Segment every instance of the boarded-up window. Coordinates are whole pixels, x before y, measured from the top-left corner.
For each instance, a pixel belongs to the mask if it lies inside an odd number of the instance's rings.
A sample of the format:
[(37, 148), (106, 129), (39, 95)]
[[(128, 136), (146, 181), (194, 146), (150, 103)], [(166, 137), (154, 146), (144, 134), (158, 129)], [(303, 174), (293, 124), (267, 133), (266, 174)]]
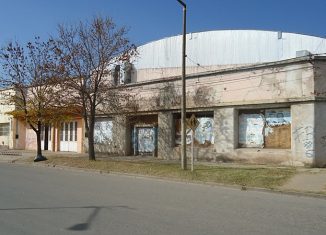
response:
[[(206, 114), (202, 114), (198, 113), (200, 114), (195, 114), (199, 124), (195, 131), (194, 140), (194, 145), (200, 147), (206, 147), (210, 146), (214, 144), (214, 122), (213, 115)], [(175, 122), (175, 144), (180, 146), (181, 142), (181, 119), (176, 117)], [(186, 131), (187, 135), (186, 140), (187, 144), (191, 144), (191, 129), (189, 128), (188, 127)]]
[(271, 109), (253, 110), (239, 111), (239, 147), (277, 148), (291, 148), (291, 114), (289, 108), (282, 108), (278, 109)]
[(290, 109), (266, 109), (265, 112), (266, 121), (265, 130), (265, 147), (268, 148), (291, 148), (291, 116)]
[(113, 127), (112, 120), (96, 120), (94, 130), (94, 140), (96, 144), (103, 144), (108, 143), (112, 141), (112, 129)]
[(264, 143), (264, 137), (263, 133), (264, 127), (264, 118), (262, 114), (258, 113), (254, 113), (248, 114), (244, 113), (239, 116), (239, 143), (240, 147), (263, 147)]
[(139, 153), (152, 153), (155, 149), (155, 129), (151, 127), (138, 127), (140, 128), (136, 128), (137, 134), (137, 148)]

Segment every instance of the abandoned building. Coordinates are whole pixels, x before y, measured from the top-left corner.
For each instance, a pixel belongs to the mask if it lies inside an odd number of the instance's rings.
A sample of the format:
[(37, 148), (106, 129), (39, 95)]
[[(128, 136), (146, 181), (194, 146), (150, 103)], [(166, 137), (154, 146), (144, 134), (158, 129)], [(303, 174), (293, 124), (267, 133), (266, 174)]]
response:
[[(292, 33), (250, 30), (223, 30), (187, 34), (186, 65), (186, 94), (187, 116), (196, 116), (197, 126), (194, 133), (195, 158), (216, 161), (228, 161), (235, 160), (260, 163), (293, 164), (312, 164), (316, 166), (326, 166), (326, 40), (322, 38)], [(137, 48), (139, 53), (130, 63), (117, 66), (112, 77), (116, 84), (128, 88), (135, 98), (130, 105), (133, 111), (129, 113), (99, 117), (96, 123), (95, 138), (97, 151), (120, 155), (138, 155), (145, 154), (164, 159), (176, 159), (180, 157), (181, 56), (181, 36), (175, 36), (148, 43)], [(54, 151), (65, 151), (86, 152), (84, 125), (81, 117), (75, 120), (48, 128), (47, 133), (47, 149)], [(36, 141), (32, 131), (22, 123), (12, 120), (8, 124), (1, 123), (2, 132), (12, 132), (8, 145), (12, 148), (35, 149)], [(190, 129), (186, 131), (189, 154), (192, 139)]]

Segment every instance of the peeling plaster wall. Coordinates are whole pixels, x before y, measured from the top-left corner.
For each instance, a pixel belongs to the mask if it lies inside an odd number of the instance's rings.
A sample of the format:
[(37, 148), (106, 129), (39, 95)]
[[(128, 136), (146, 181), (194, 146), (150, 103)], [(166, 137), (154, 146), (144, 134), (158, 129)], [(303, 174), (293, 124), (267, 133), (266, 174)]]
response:
[(173, 158), (173, 154), (174, 140), (173, 135), (174, 137), (173, 122), (173, 117), (172, 112), (159, 112), (158, 117), (158, 158), (166, 159), (170, 159)]
[(315, 125), (314, 121), (315, 119), (315, 114), (314, 110), (315, 106), (314, 103), (304, 103), (302, 104), (295, 104), (291, 106), (292, 122), (292, 140), (291, 140), (293, 160), (295, 161), (299, 161), (308, 163), (312, 163), (314, 159), (315, 155), (315, 142), (314, 138), (315, 134)]
[(214, 146), (217, 153), (217, 154), (226, 155), (232, 153), (236, 147), (237, 140), (237, 135), (238, 131), (236, 117), (237, 111), (233, 108), (218, 108), (220, 109), (215, 109), (214, 114), (214, 119), (215, 127), (214, 125), (215, 133), (215, 146)]
[[(180, 67), (171, 67), (167, 68), (158, 68), (136, 69), (132, 71), (132, 82), (141, 82), (153, 80), (158, 79), (162, 79), (170, 77), (179, 76), (182, 72), (182, 68)], [(194, 74), (203, 73), (203, 72), (227, 69), (240, 67), (246, 65), (250, 65), (248, 64), (240, 64), (238, 65), (221, 65), (199, 66), (187, 66), (186, 71), (187, 71), (187, 75)]]
[[(99, 153), (113, 154), (120, 155), (129, 155), (130, 153), (130, 143), (131, 139), (130, 134), (130, 127), (127, 118), (124, 116), (115, 116), (114, 118), (105, 120), (111, 120), (109, 125), (111, 129), (109, 135), (113, 134), (112, 135), (112, 141), (105, 141), (105, 143), (98, 143), (100, 142), (95, 143), (95, 151)], [(86, 137), (84, 140), (84, 146), (83, 146), (86, 153), (88, 150), (88, 140)]]
[[(225, 74), (209, 75), (202, 77), (195, 77), (187, 80), (187, 93), (186, 95), (188, 108), (195, 108), (234, 105), (257, 104), (296, 101), (311, 99), (314, 97), (314, 74), (313, 67), (308, 61), (307, 63), (287, 64), (261, 69), (253, 69), (249, 71), (236, 71)], [(138, 105), (138, 111), (150, 111), (166, 109), (179, 109), (181, 100), (181, 80), (162, 83), (145, 84), (133, 87), (131, 93), (135, 95)]]

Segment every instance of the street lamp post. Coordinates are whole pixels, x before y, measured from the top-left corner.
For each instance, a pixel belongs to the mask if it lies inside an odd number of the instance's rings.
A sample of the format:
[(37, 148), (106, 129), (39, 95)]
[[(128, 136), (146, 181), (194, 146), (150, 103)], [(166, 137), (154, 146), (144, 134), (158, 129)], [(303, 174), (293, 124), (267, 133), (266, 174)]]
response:
[(182, 129), (181, 138), (181, 168), (184, 170), (188, 169), (187, 168), (186, 146), (186, 85), (185, 76), (186, 72), (185, 69), (186, 49), (186, 4), (181, 0), (177, 0), (183, 7), (183, 32), (182, 53), (182, 86), (181, 107), (181, 131)]

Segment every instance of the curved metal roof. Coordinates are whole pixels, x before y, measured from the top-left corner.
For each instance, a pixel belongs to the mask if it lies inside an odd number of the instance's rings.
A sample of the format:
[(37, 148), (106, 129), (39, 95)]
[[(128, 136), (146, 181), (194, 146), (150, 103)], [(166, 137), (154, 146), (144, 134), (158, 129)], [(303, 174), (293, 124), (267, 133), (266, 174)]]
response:
[[(217, 31), (210, 31), (187, 34), (187, 47), (186, 51), (187, 57), (187, 66), (194, 66), (199, 65), (203, 66), (218, 65), (246, 64), (270, 62), (288, 59), (296, 57), (296, 52), (306, 50), (313, 54), (317, 54), (326, 53), (326, 39), (318, 37), (292, 33), (270, 31), (250, 30), (219, 30)], [(136, 69), (179, 67), (181, 66), (181, 53), (182, 35), (157, 40), (138, 47), (139, 56), (134, 62)]]

